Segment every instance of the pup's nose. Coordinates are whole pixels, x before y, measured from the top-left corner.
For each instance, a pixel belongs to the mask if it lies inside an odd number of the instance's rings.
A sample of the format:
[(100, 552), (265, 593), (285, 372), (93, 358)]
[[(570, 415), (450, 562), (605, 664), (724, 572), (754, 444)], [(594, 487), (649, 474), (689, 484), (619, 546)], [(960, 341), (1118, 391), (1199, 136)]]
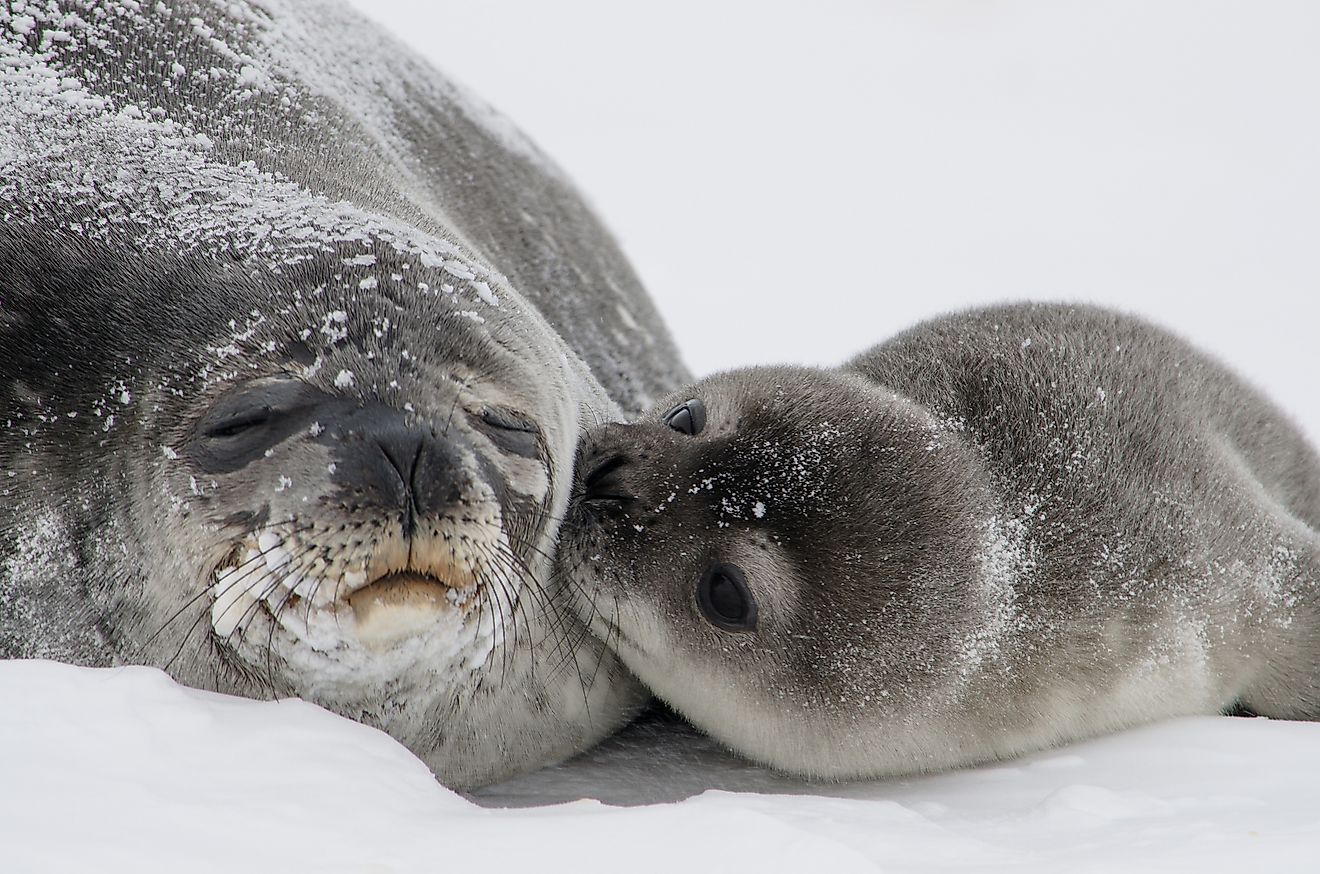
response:
[(613, 453), (595, 460), (583, 481), (582, 502), (627, 504), (635, 499), (627, 490), (618, 474), (624, 468), (629, 464), (629, 460), (623, 453)]

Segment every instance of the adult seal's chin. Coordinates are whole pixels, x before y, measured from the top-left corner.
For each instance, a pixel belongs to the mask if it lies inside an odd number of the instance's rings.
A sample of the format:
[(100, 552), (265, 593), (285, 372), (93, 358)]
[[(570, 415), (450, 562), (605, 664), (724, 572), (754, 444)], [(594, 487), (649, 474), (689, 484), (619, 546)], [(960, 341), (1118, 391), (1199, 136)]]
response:
[(571, 755), (626, 721), (645, 694), (566, 607), (551, 570), (582, 422), (622, 419), (685, 378), (664, 328), (617, 248), (556, 169), (515, 130), (345, 9), (330, 3), (308, 17), (277, 2), (213, 5), (184, 1), (94, 19), (57, 3), (31, 10), (32, 28), (0, 30), (6, 74), (0, 93), (0, 286), (0, 656), (158, 665), (187, 684), (252, 696), (297, 695), (391, 732), (453, 786), (471, 787)]

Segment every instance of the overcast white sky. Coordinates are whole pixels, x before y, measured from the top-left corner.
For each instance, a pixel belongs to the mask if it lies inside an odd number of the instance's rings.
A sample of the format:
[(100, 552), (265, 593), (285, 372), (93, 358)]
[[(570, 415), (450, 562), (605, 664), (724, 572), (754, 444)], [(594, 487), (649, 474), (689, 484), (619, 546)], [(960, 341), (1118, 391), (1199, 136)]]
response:
[(835, 363), (923, 317), (970, 304), (1025, 298), (1087, 300), (1137, 310), (1177, 329), (1235, 363), (1320, 436), (1320, 401), (1310, 379), (1320, 362), (1314, 335), (1320, 306), (1320, 5), (1307, 2), (1212, 2), (929, 0), (906, 2), (668, 2), (653, 8), (598, 0), (442, 2), (359, 0), (360, 7), (513, 119), (571, 174), (622, 241), (698, 374), (737, 364), (782, 361)]

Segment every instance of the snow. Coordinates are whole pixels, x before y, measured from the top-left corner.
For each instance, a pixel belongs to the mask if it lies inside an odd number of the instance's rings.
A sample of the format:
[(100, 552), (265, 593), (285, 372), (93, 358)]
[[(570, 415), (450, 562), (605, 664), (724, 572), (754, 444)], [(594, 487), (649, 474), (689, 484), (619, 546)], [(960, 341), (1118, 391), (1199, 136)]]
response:
[[(734, 761), (695, 737), (614, 741), (591, 757), (503, 787), (480, 800), (486, 804), (547, 803), (535, 808), (482, 807), (441, 787), (420, 762), (386, 735), (299, 701), (257, 702), (186, 689), (152, 668), (88, 669), (35, 660), (0, 663), (0, 763), (0, 838), (6, 872), (125, 871), (423, 872), (465, 870), (566, 872), (789, 871), (1015, 872), (1304, 870), (1320, 842), (1314, 775), (1320, 772), (1320, 747), (1314, 725), (1223, 717), (1185, 719), (977, 770), (886, 783), (806, 787)], [(578, 800), (592, 789), (613, 803)]]
[[(922, 317), (972, 304), (1020, 298), (1090, 300), (1142, 313), (1173, 327), (1241, 369), (1320, 437), (1320, 409), (1312, 386), (1320, 308), (1320, 117), (1313, 110), (1320, 88), (1320, 6), (1296, 0), (1092, 4), (1088, 0), (831, 4), (667, 3), (661, 12), (597, 0), (474, 3), (362, 0), (360, 7), (514, 120), (586, 192), (621, 239), (698, 374), (753, 362), (835, 363)], [(460, 869), (562, 871), (1168, 871), (1305, 870), (1320, 847), (1320, 725), (1220, 717), (1169, 722), (993, 766), (912, 780), (838, 786), (798, 784), (736, 761), (695, 735), (635, 732), (575, 761), (490, 790), (479, 801), (542, 807), (493, 810), (451, 793), (390, 738), (300, 702), (252, 702), (183, 689), (151, 669), (90, 670), (34, 661), (0, 666), (0, 869), (7, 871), (428, 871)], [(138, 133), (171, 138), (171, 160), (198, 171), (198, 189), (246, 193), (276, 234), (346, 235), (363, 217), (341, 204), (314, 202), (254, 172), (222, 171), (208, 161), (209, 137), (140, 118), (140, 109), (108, 120), (104, 138), (133, 154)], [(49, 112), (104, 112), (82, 84), (23, 69), (5, 75)], [(474, 266), (428, 240), (425, 254), (492, 307), (499, 303)], [(477, 99), (464, 98), (524, 154), (541, 154)], [(186, 216), (199, 235), (214, 232), (225, 218), (206, 201)], [(0, 142), (0, 164), (12, 173), (44, 165)], [(235, 73), (248, 88), (266, 87), (262, 64), (235, 58)], [(280, 62), (306, 66), (294, 36), (277, 52)], [(336, 91), (320, 70), (299, 70), (320, 91)], [(380, 107), (358, 107), (392, 134)], [(37, 22), (20, 14), (7, 24), (18, 33)], [(391, 226), (400, 247), (422, 245)]]

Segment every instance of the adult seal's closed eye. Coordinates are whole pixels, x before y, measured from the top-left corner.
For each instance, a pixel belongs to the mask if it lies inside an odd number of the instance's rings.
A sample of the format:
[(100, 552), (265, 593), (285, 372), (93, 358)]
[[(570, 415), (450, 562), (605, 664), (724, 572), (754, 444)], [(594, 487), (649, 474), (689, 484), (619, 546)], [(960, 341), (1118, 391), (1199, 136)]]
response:
[(0, 656), (159, 665), (187, 684), (247, 695), (298, 695), (393, 733), (454, 787), (479, 785), (571, 754), (619, 726), (645, 696), (637, 684), (560, 604), (548, 579), (581, 423), (633, 414), (684, 378), (671, 342), (626, 262), (558, 170), (506, 122), (338, 3), (40, 3), (0, 11)]
[(1032, 305), (989, 309), (931, 320), (833, 370), (769, 367), (721, 374), (673, 394), (637, 424), (596, 428), (583, 440), (574, 509), (560, 549), (581, 616), (661, 698), (736, 751), (785, 771), (842, 780), (939, 769), (1014, 755), (1160, 718), (1244, 708), (1269, 717), (1320, 718), (1320, 464), (1313, 449), (1277, 408), (1209, 357), (1159, 328), (1101, 309)]

